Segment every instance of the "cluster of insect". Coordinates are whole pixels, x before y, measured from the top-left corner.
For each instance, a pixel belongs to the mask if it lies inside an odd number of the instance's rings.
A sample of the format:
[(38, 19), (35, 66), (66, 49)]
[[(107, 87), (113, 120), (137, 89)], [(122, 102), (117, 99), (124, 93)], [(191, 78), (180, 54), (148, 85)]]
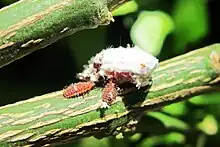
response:
[(158, 59), (153, 56), (149, 53), (146, 52), (137, 46), (132, 47), (128, 46), (127, 49), (121, 46), (117, 48), (109, 48), (105, 49), (98, 53), (88, 61), (88, 65), (85, 65), (83, 71), (77, 75), (77, 78), (81, 80), (81, 82), (76, 83), (69, 86), (64, 90), (63, 95), (66, 98), (70, 98), (78, 96), (87, 93), (95, 87), (96, 83), (98, 83), (103, 80), (104, 86), (102, 94), (102, 101), (100, 107), (103, 108), (108, 108), (115, 100), (117, 96), (120, 89), (118, 85), (125, 83), (131, 83), (135, 85), (137, 89), (144, 87), (149, 85), (151, 81), (151, 74), (158, 66)]

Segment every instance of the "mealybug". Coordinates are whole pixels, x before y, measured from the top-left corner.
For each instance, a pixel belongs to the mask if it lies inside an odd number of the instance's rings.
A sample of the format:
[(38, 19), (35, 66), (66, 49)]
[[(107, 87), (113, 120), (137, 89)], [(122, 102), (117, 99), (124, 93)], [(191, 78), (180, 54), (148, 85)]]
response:
[(70, 98), (82, 95), (83, 94), (84, 94), (92, 89), (95, 85), (93, 82), (89, 81), (85, 82), (80, 82), (73, 84), (69, 85), (65, 90), (64, 88), (63, 96), (66, 98)]
[(132, 47), (134, 48), (126, 48), (122, 47), (114, 48), (110, 48), (103, 50), (99, 53), (92, 57), (90, 61), (88, 61), (88, 65), (84, 66), (84, 70), (80, 73), (77, 75), (79, 79), (83, 80), (87, 80), (88, 79), (91, 81), (95, 82), (99, 82), (101, 76), (107, 80), (113, 79), (116, 84), (120, 84), (128, 82), (131, 83), (135, 84), (137, 88), (144, 87), (150, 84), (151, 77), (151, 73), (158, 67), (158, 59), (153, 56), (149, 53), (146, 52), (139, 47), (137, 46)]
[(121, 46), (117, 48), (108, 48), (103, 50), (97, 54), (88, 61), (88, 65), (85, 65), (83, 71), (77, 75), (77, 78), (84, 81), (89, 81), (87, 82), (81, 82), (74, 84), (72, 84), (64, 90), (63, 97), (69, 98), (83, 94), (91, 90), (95, 85), (94, 83), (104, 82), (105, 86), (103, 90), (101, 108), (108, 108), (115, 100), (118, 94), (122, 89), (117, 90), (119, 85), (128, 83), (133, 84), (139, 89), (142, 87), (145, 87), (151, 84), (152, 80), (151, 76), (153, 71), (158, 67), (159, 63), (158, 59), (149, 53), (146, 52), (137, 46), (125, 48)]

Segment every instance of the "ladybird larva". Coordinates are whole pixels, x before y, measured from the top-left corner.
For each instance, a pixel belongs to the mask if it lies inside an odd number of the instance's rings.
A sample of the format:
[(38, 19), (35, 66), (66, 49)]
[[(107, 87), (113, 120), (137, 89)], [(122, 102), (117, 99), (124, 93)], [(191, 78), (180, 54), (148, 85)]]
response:
[(102, 102), (106, 103), (107, 105), (107, 106), (112, 104), (115, 100), (118, 94), (116, 84), (114, 82), (110, 81), (111, 82), (108, 82), (103, 90), (102, 98)]
[(91, 90), (92, 90), (92, 88), (96, 85), (93, 82), (89, 81), (85, 82), (79, 82), (74, 84), (70, 84), (65, 90), (64, 88), (63, 95), (66, 98), (70, 98), (74, 97), (79, 96), (88, 92)]

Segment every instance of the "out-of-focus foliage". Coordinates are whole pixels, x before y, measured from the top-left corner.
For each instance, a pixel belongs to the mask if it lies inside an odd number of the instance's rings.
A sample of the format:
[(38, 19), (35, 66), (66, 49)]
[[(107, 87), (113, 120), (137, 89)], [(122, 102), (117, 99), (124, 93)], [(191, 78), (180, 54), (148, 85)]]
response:
[(197, 42), (206, 36), (208, 32), (208, 14), (206, 0), (177, 0), (175, 3), (173, 10), (173, 17), (174, 23), (175, 21), (176, 28), (174, 32), (174, 44), (175, 52), (180, 53), (178, 52), (182, 53), (187, 44)]
[(133, 42), (135, 44), (139, 46), (143, 49), (151, 53), (156, 56), (157, 55), (160, 53), (163, 43), (167, 35), (168, 34), (174, 29), (174, 25), (172, 20), (171, 17), (163, 12), (155, 11), (142, 11), (138, 16), (137, 20), (136, 20), (131, 29), (130, 35)]
[(218, 129), (218, 125), (217, 121), (214, 117), (213, 115), (208, 115), (199, 123), (198, 123), (197, 127), (201, 130), (208, 135), (215, 135), (217, 133)]
[[(74, 75), (82, 69), (83, 64), (87, 63), (88, 59), (104, 48), (112, 46), (116, 47), (120, 45), (124, 46), (128, 43), (140, 45), (144, 49), (158, 56), (161, 61), (203, 46), (208, 44), (204, 41), (208, 36), (211, 30), (210, 25), (211, 19), (220, 19), (217, 17), (210, 17), (209, 3), (219, 0), (133, 0), (123, 5), (113, 12), (115, 18), (115, 22), (108, 26), (102, 26), (93, 30), (85, 30), (63, 39), (45, 49), (36, 52), (0, 70), (0, 97), (7, 97), (8, 99), (0, 99), (2, 105), (11, 103), (31, 97), (62, 89), (66, 85), (76, 80)], [(119, 134), (117, 137), (108, 137), (100, 140), (93, 137), (86, 138), (65, 146), (84, 147), (140, 147), (171, 146), (200, 147), (219, 146), (220, 140), (220, 133), (219, 129), (220, 121), (220, 92), (197, 96), (187, 101), (173, 104), (155, 112), (146, 113), (141, 120), (136, 133)], [(0, 6), (5, 6), (17, 0), (0, 0)], [(217, 40), (216, 38), (208, 38), (213, 44), (212, 39)]]
[(151, 117), (155, 118), (163, 123), (163, 125), (167, 128), (175, 128), (179, 130), (185, 130), (189, 129), (188, 123), (187, 125), (184, 121), (182, 121), (177, 119), (177, 118), (170, 116), (164, 114), (159, 112), (148, 112), (147, 115)]
[(124, 4), (117, 9), (112, 12), (113, 16), (121, 16), (126, 15), (130, 13), (135, 12), (138, 10), (138, 3), (137, 5), (136, 1), (132, 0), (133, 1), (129, 1)]
[(189, 98), (189, 102), (190, 102), (195, 105), (212, 105), (216, 104), (219, 105), (220, 103), (220, 93), (218, 92), (214, 92), (216, 93), (211, 93), (203, 95), (196, 96), (190, 99)]
[(183, 144), (185, 141), (185, 136), (183, 134), (176, 132), (171, 132), (173, 133), (169, 133), (164, 135), (152, 136), (148, 137), (141, 142), (137, 147), (148, 147), (155, 146), (163, 144), (168, 145)]
[(187, 109), (186, 102), (182, 101), (184, 102), (180, 102), (173, 105), (170, 105), (164, 108), (163, 111), (164, 112), (169, 114), (173, 116), (182, 116), (186, 114), (187, 113)]

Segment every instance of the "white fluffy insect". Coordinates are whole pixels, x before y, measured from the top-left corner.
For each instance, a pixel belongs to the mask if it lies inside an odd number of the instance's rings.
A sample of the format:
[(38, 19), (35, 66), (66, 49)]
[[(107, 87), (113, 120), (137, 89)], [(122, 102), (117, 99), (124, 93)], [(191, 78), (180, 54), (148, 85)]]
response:
[(119, 84), (125, 82), (130, 82), (136, 85), (138, 88), (149, 85), (151, 78), (151, 74), (154, 69), (159, 66), (158, 61), (158, 59), (143, 50), (137, 46), (125, 48), (120, 46), (121, 47), (115, 48), (108, 48), (95, 55), (95, 56), (91, 58), (88, 65), (84, 66), (84, 68), (83, 72), (77, 75), (79, 79), (84, 80), (89, 80), (94, 82), (98, 82), (100, 77), (102, 77), (107, 80), (112, 79), (115, 83)]

